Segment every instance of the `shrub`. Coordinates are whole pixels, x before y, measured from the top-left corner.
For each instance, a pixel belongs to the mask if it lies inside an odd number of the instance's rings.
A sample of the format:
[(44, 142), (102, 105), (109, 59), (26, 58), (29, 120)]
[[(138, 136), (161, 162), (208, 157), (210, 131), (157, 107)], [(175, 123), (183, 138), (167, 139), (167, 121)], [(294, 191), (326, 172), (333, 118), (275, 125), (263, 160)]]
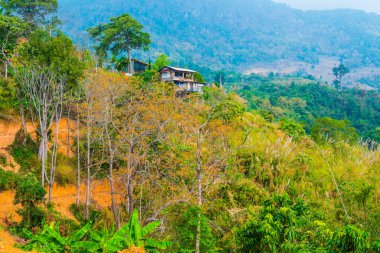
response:
[(331, 242), (330, 242), (335, 252), (366, 252), (368, 249), (369, 240), (368, 242), (369, 234), (364, 231), (353, 225), (348, 225), (335, 232), (332, 238)]
[(0, 165), (5, 166), (7, 165), (7, 160), (5, 156), (1, 154), (0, 155)]
[(333, 141), (345, 141), (352, 144), (358, 141), (359, 136), (355, 128), (351, 126), (350, 122), (346, 120), (336, 120), (328, 117), (316, 119), (311, 129), (311, 135), (316, 142), (320, 143), (324, 143), (330, 139)]
[(19, 182), (16, 189), (16, 193), (14, 199), (14, 205), (21, 204), (22, 208), (17, 210), (17, 213), (22, 217), (22, 221), (19, 225), (26, 228), (40, 227), (45, 216), (45, 212), (38, 204), (42, 203), (46, 194), (46, 192), (39, 181), (32, 175), (28, 174), (20, 178)]
[[(178, 234), (178, 243), (180, 246), (180, 252), (193, 252), (193, 247), (194, 249), (198, 221), (197, 219), (198, 215), (201, 210), (196, 207), (190, 207), (183, 213), (175, 226)], [(206, 217), (201, 213), (201, 230), (200, 251), (206, 253), (217, 252), (216, 250), (217, 242), (216, 238), (213, 234), (208, 221)]]
[(306, 135), (306, 133), (304, 127), (299, 123), (298, 123), (291, 119), (285, 118), (284, 118), (280, 120), (280, 129), (290, 136), (291, 137), (296, 141), (300, 140), (302, 137)]
[(228, 122), (242, 115), (245, 110), (244, 106), (241, 105), (236, 102), (227, 100), (221, 102), (214, 107), (213, 110), (212, 114), (213, 118), (222, 120)]
[(20, 172), (28, 173), (32, 173), (37, 176), (39, 175), (40, 162), (38, 159), (38, 155), (37, 153), (38, 149), (38, 145), (32, 139), (29, 135), (25, 137), (25, 143), (24, 138), (22, 131), (20, 130), (16, 135), (14, 143), (11, 146), (11, 153), (16, 163), (20, 164)]
[(56, 182), (60, 185), (65, 185), (75, 183), (76, 179), (75, 165), (73, 162), (73, 160), (66, 156), (61, 154), (58, 154), (57, 160), (56, 177)]
[(0, 168), (0, 191), (13, 189), (16, 187), (17, 179), (17, 175), (11, 171), (4, 171), (4, 170)]

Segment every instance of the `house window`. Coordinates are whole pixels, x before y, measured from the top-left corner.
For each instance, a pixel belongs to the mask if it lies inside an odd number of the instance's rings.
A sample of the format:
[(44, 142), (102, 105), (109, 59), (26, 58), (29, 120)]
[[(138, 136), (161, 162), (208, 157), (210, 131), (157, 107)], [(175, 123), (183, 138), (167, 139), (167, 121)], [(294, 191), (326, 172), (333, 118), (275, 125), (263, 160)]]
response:
[(186, 79), (192, 79), (192, 74), (190, 73), (186, 73), (185, 76)]
[(175, 77), (182, 77), (182, 73), (180, 72), (175, 72)]
[(163, 72), (162, 74), (162, 78), (170, 78), (170, 72)]

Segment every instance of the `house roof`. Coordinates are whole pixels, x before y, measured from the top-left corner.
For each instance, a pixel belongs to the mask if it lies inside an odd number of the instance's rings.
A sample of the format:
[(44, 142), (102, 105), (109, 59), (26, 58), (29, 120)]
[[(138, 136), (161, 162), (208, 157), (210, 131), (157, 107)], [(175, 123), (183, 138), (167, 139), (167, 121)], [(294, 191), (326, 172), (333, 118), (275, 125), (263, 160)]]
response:
[(175, 67), (170, 66), (166, 66), (164, 67), (159, 70), (160, 72), (164, 69), (167, 68), (171, 69), (175, 71), (181, 72), (192, 73), (196, 73), (196, 71), (188, 69)]
[(149, 66), (149, 64), (144, 62), (137, 59), (133, 59), (135, 58), (131, 59), (131, 61), (139, 63), (144, 65)]

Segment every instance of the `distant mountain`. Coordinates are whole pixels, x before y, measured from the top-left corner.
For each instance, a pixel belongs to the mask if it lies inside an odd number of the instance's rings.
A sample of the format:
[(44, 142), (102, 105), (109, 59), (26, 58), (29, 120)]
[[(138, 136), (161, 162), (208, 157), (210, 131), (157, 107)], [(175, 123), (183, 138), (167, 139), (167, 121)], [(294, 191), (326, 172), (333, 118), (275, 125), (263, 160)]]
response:
[(171, 56), (174, 62), (193, 62), (199, 65), (214, 68), (231, 68), (235, 70), (245, 70), (256, 63), (268, 63), (280, 60), (301, 61), (312, 64), (318, 64), (320, 56), (337, 57), (347, 59), (351, 66), (380, 66), (380, 15), (366, 13), (361, 11), (349, 10), (317, 11), (302, 11), (291, 8), (284, 4), (275, 3), (269, 0), (153, 0), (59, 0), (60, 5), (59, 14), (63, 22), (63, 29), (72, 36), (82, 47), (91, 45), (85, 32), (87, 28), (102, 22), (107, 22), (110, 17), (125, 13), (129, 13), (146, 26), (147, 31), (151, 33), (153, 42), (149, 54), (143, 54), (145, 58), (154, 58), (159, 52), (163, 52)]

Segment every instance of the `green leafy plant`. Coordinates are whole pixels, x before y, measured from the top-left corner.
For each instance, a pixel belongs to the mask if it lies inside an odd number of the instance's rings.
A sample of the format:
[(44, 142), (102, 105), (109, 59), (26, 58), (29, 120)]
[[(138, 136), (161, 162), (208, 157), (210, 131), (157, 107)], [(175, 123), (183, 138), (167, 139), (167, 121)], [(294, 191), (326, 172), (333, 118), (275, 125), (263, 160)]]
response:
[(14, 204), (21, 204), (22, 208), (17, 210), (17, 213), (23, 218), (19, 226), (25, 228), (30, 228), (37, 227), (41, 226), (42, 222), (45, 217), (45, 213), (43, 209), (37, 205), (43, 202), (46, 192), (39, 181), (32, 175), (28, 174), (28, 175), (21, 177), (17, 186), (16, 193), (14, 199)]
[(151, 222), (145, 226), (140, 226), (139, 219), (137, 210), (134, 210), (127, 224), (120, 228), (112, 237), (109, 242), (112, 246), (118, 248), (119, 250), (131, 248), (133, 246), (142, 247), (151, 252), (156, 252), (157, 249), (166, 249), (172, 245), (172, 242), (160, 241), (147, 237), (154, 232), (156, 228), (160, 225), (160, 221)]
[(298, 123), (291, 119), (285, 118), (284, 118), (280, 120), (280, 129), (282, 130), (295, 140), (297, 141), (301, 139), (302, 137), (306, 135), (305, 129), (304, 128), (302, 124)]
[(100, 252), (105, 253), (116, 252), (134, 247), (138, 247), (143, 248), (149, 252), (159, 252), (156, 250), (169, 248), (172, 244), (171, 242), (159, 241), (149, 237), (150, 234), (154, 232), (156, 228), (160, 225), (160, 221), (156, 221), (148, 224), (145, 226), (141, 226), (139, 222), (137, 209), (132, 214), (127, 224), (122, 227), (115, 233), (113, 227), (109, 230), (105, 227), (100, 230), (91, 229), (91, 223), (87, 224), (75, 232), (70, 233), (68, 237), (61, 236), (59, 223), (52, 223), (49, 225), (44, 224), (42, 231), (40, 231), (35, 235), (31, 232), (25, 229), (23, 230), (29, 242), (24, 248), (28, 250), (37, 250), (43, 252)]
[(11, 171), (4, 171), (4, 170), (0, 168), (0, 191), (12, 189), (16, 187), (17, 179), (17, 175)]
[(368, 239), (370, 235), (364, 231), (353, 225), (348, 225), (335, 232), (332, 238), (330, 243), (336, 252), (366, 252), (369, 247)]
[(23, 249), (30, 250), (37, 250), (40, 252), (54, 252), (58, 253), (63, 252), (94, 252), (97, 248), (97, 244), (90, 241), (86, 241), (82, 240), (89, 231), (91, 227), (90, 223), (86, 225), (66, 238), (61, 235), (59, 230), (60, 228), (59, 223), (55, 224), (54, 222), (49, 225), (44, 224), (43, 230), (39, 232), (35, 235), (31, 232), (25, 229), (23, 231), (29, 240), (28, 244)]

